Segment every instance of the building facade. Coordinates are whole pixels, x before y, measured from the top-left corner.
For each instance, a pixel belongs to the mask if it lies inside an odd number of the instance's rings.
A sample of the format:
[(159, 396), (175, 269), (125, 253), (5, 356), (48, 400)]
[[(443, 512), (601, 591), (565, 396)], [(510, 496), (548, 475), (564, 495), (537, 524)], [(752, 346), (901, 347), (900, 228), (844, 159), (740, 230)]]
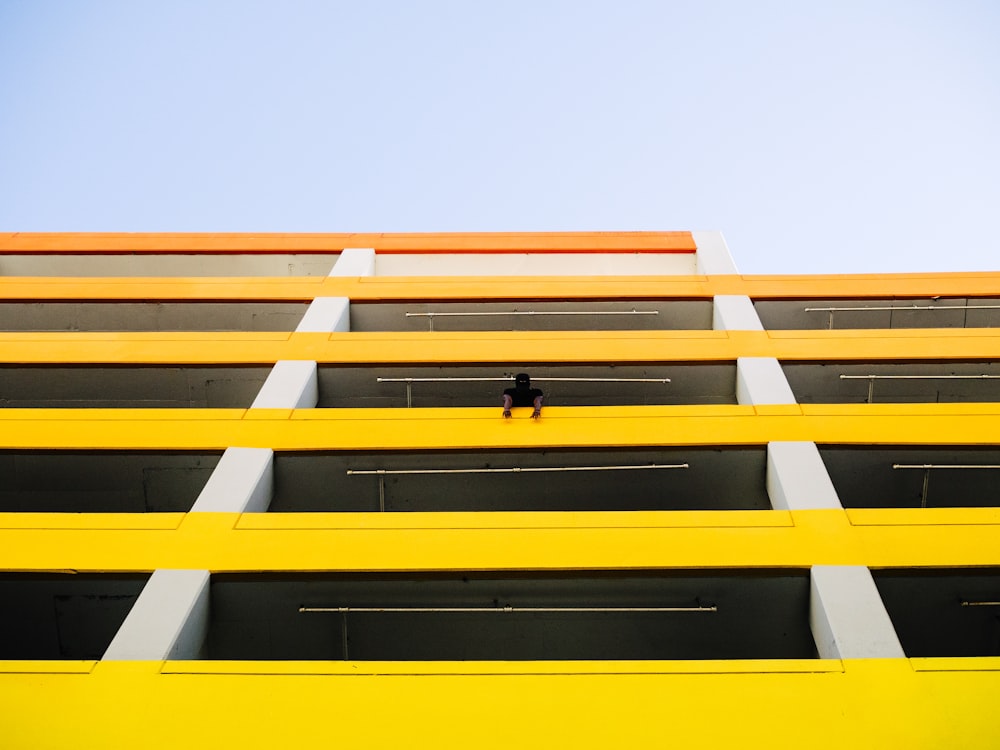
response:
[[(738, 273), (720, 233), (646, 233), (366, 235), (11, 234), (0, 237), (0, 666), (0, 746), (7, 748), (347, 745), (628, 745), (997, 747), (1000, 740), (994, 708), (1000, 677), (1000, 273), (842, 276), (746, 276)], [(545, 393), (540, 419), (524, 406), (502, 415), (501, 394), (522, 371)]]

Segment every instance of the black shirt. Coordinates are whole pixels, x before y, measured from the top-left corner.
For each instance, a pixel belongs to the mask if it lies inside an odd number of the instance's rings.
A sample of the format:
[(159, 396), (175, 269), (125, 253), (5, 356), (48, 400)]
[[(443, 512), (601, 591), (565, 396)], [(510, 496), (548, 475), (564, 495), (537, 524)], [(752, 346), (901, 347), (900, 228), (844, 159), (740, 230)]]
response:
[(509, 388), (504, 390), (504, 395), (512, 397), (512, 406), (518, 407), (533, 406), (535, 398), (543, 396), (543, 391), (536, 388), (524, 389), (520, 389), (516, 388)]

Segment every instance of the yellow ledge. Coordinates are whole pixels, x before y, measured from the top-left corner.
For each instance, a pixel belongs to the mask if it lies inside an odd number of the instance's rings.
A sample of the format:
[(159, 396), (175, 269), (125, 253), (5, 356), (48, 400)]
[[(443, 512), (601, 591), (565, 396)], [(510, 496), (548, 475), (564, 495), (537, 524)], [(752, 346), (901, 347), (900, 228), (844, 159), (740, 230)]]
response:
[(669, 252), (692, 253), (697, 249), (691, 233), (686, 231), (630, 231), (626, 232), (458, 232), (436, 233), (143, 233), (100, 232), (38, 233), (26, 232), (0, 233), (0, 253), (116, 253), (139, 254), (175, 253), (212, 253), (227, 254), (336, 252), (345, 248), (373, 248), (380, 252), (395, 253), (445, 252)]
[(497, 674), (371, 673), (370, 667), (324, 674), (282, 672), (282, 665), (261, 665), (261, 673), (162, 673), (158, 662), (101, 662), (91, 674), (0, 674), (0, 733), (5, 747), (47, 749), (74, 747), (133, 748), (313, 747), (332, 743), (345, 747), (410, 747), (425, 737), (436, 747), (670, 747), (869, 748), (994, 748), (1000, 745), (1000, 728), (994, 714), (1000, 671), (916, 671), (907, 660), (844, 660), (842, 671), (770, 671), (773, 661), (749, 672), (635, 671), (623, 664), (622, 671), (572, 671), (580, 662), (566, 663), (566, 673), (524, 672)]
[(754, 299), (930, 297), (1000, 297), (1000, 272), (977, 273), (796, 276), (687, 275), (683, 276), (553, 276), (342, 277), (0, 277), (0, 299), (17, 300), (91, 299), (124, 300), (310, 300), (319, 296), (347, 297), (360, 301), (422, 299), (496, 299), (675, 298), (708, 299), (715, 295), (747, 295)]
[(738, 445), (763, 445), (772, 441), (808, 441), (843, 444), (995, 444), (1000, 434), (1000, 404), (943, 404), (715, 406), (546, 407), (541, 420), (529, 420), (530, 409), (514, 409), (514, 419), (504, 420), (498, 408), (402, 409), (0, 409), (0, 449), (190, 449), (221, 450), (231, 446), (272, 448), (278, 450), (341, 450)]
[(740, 356), (773, 357), (783, 360), (802, 360), (985, 359), (1000, 358), (1000, 333), (993, 329), (909, 329), (850, 331), (677, 331), (413, 333), (321, 333), (173, 332), (169, 333), (93, 332), (0, 332), (0, 361), (23, 364), (117, 363), (122, 364), (271, 364), (281, 359), (314, 360), (323, 363), (428, 363), (523, 362), (572, 363), (685, 362), (735, 361)]
[(0, 514), (0, 570), (151, 571), (160, 568), (201, 569), (216, 571), (566, 570), (775, 567), (807, 568), (813, 565), (862, 565), (872, 567), (1000, 566), (1000, 527), (986, 509), (952, 509), (937, 513), (937, 523), (912, 523), (905, 511), (884, 511), (881, 524), (854, 523), (853, 513), (842, 510), (715, 512), (600, 512), (567, 514), (562, 520), (545, 513), (479, 513), (347, 514), (325, 513), (270, 514), (188, 513), (177, 527), (154, 528), (141, 525), (145, 514), (54, 514), (49, 526), (19, 524), (18, 514)]

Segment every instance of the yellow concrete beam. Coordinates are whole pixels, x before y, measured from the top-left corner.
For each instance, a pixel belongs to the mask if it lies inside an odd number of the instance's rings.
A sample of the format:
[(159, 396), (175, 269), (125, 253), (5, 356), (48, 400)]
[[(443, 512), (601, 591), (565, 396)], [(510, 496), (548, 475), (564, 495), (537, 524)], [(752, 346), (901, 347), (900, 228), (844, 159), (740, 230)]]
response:
[(642, 252), (693, 253), (696, 247), (691, 233), (686, 231), (606, 232), (451, 232), (429, 233), (164, 233), (79, 232), (57, 233), (12, 232), (0, 233), (0, 253), (84, 253), (105, 254), (210, 253), (214, 254), (335, 252), (345, 248), (372, 248), (384, 253), (541, 252)]
[(127, 300), (309, 300), (317, 296), (342, 296), (361, 301), (395, 300), (496, 299), (708, 298), (723, 294), (741, 294), (757, 299), (800, 299), (914, 297), (1000, 297), (1000, 272), (979, 273), (806, 276), (547, 276), (532, 277), (462, 276), (436, 277), (89, 277), (0, 277), (0, 300), (90, 299)]
[[(150, 571), (159, 568), (206, 569), (214, 571), (288, 570), (293, 571), (502, 570), (576, 570), (673, 568), (806, 567), (818, 564), (881, 567), (1000, 566), (1000, 526), (994, 509), (939, 509), (927, 523), (912, 523), (904, 510), (896, 516), (896, 523), (852, 524), (852, 511), (697, 511), (554, 513), (324, 513), (254, 514), (189, 513), (158, 528), (147, 520), (150, 514), (34, 514), (30, 524), (14, 513), (0, 514), (0, 570)], [(893, 518), (893, 511), (882, 511), (884, 521)]]
[(279, 450), (367, 450), (489, 448), (739, 445), (763, 445), (771, 441), (811, 440), (819, 443), (996, 445), (1000, 431), (1000, 403), (990, 404), (888, 404), (858, 405), (546, 407), (541, 420), (529, 420), (530, 409), (515, 409), (513, 420), (503, 420), (499, 408), (399, 409), (0, 409), (0, 449), (223, 449), (227, 447), (264, 447)]
[(1000, 359), (1000, 334), (992, 329), (916, 329), (908, 330), (822, 331), (637, 331), (337, 333), (249, 332), (0, 332), (0, 362), (24, 364), (87, 363), (158, 364), (271, 364), (282, 359), (304, 359), (327, 363), (419, 363), (534, 362), (557, 363), (699, 362), (732, 361), (741, 356), (772, 357), (789, 361), (835, 361), (915, 359)]
[(478, 669), (496, 671), (496, 665), (471, 662), (427, 672), (418, 664), (401, 674), (393, 664), (385, 672), (362, 663), (318, 665), (222, 662), (213, 673), (184, 672), (182, 663), (99, 662), (90, 674), (0, 673), (0, 733), (6, 747), (61, 750), (70, 747), (133, 748), (308, 747), (333, 743), (346, 747), (409, 747), (420, 737), (439, 747), (655, 747), (663, 745), (693, 747), (841, 748), (993, 748), (1000, 744), (994, 706), (1000, 683), (996, 659), (976, 660), (977, 670), (921, 671), (912, 666), (917, 660), (847, 660), (834, 672), (827, 661), (817, 660), (811, 674), (797, 660), (787, 672), (782, 661), (709, 662), (705, 672), (677, 662), (632, 662), (517, 664), (512, 672), (477, 674)]

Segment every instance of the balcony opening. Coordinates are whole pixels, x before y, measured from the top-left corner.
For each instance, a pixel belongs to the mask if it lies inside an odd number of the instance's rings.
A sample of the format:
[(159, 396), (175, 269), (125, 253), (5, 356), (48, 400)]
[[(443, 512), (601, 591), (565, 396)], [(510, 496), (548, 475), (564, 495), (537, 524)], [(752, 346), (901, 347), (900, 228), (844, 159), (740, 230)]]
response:
[(820, 453), (843, 505), (847, 508), (894, 508), (997, 507), (1000, 503), (997, 486), (1000, 475), (1000, 448), (993, 446), (986, 447), (942, 446), (926, 447), (870, 446), (820, 446)]
[(0, 454), (0, 512), (117, 513), (188, 512), (193, 505), (221, 457), (221, 452), (201, 453), (182, 451), (126, 451), (2, 450)]
[(339, 257), (339, 253), (305, 254), (281, 254), (259, 253), (248, 254), (226, 253), (171, 254), (167, 253), (61, 254), (7, 254), (0, 256), (0, 276), (72, 277), (253, 277), (327, 276)]
[(508, 364), (434, 366), (340, 365), (320, 364), (319, 369), (319, 406), (368, 408), (499, 407), (503, 390), (513, 386), (513, 376), (519, 371), (529, 372), (534, 386), (544, 390), (546, 404), (550, 406), (597, 406), (687, 404), (736, 404), (736, 362), (696, 364), (680, 362), (665, 364), (523, 364), (513, 368)]
[(496, 574), (479, 572), (393, 574), (215, 574), (211, 584), (211, 616), (204, 654), (211, 660), (343, 660), (347, 661), (500, 660), (803, 659), (817, 656), (808, 622), (809, 578), (808, 570), (757, 570), (748, 571), (590, 572), (571, 574), (535, 573)]
[(20, 365), (16, 366), (0, 366), (0, 407), (17, 408), (249, 408), (271, 370), (270, 366), (224, 367), (206, 366), (189, 366)]
[(766, 449), (761, 446), (733, 448), (668, 448), (507, 450), (336, 452), (276, 452), (274, 458), (274, 493), (269, 511), (278, 512), (552, 511), (713, 510), (771, 510), (765, 485)]
[(0, 660), (96, 660), (101, 658), (128, 614), (148, 578), (145, 574), (116, 574), (0, 573), (0, 598), (4, 603), (4, 615), (0, 619)]
[(294, 331), (308, 308), (308, 302), (155, 302), (44, 301), (40, 302), (0, 302), (0, 331), (60, 332), (145, 331)]
[(907, 657), (979, 657), (1000, 656), (1000, 568), (964, 569), (890, 569), (873, 571), (873, 577)]
[(606, 253), (584, 252), (525, 252), (521, 253), (469, 252), (456, 253), (436, 251), (428, 247), (424, 253), (380, 253), (375, 256), (375, 276), (433, 276), (437, 277), (472, 276), (490, 277), (521, 276), (683, 276), (697, 274), (696, 257), (693, 252), (612, 252)]
[(755, 300), (754, 305), (766, 330), (782, 330), (825, 329), (829, 330), (858, 329), (968, 328), (1000, 327), (1000, 298), (976, 298), (952, 297), (948, 298), (898, 298)]
[(630, 299), (626, 300), (508, 301), (472, 301), (352, 302), (350, 308), (351, 330), (363, 332), (388, 331), (402, 332), (449, 331), (556, 331), (579, 330), (597, 331), (620, 330), (711, 330), (713, 305), (711, 300)]
[(855, 362), (783, 362), (782, 367), (798, 403), (941, 403), (1000, 402), (1000, 361), (931, 361)]

